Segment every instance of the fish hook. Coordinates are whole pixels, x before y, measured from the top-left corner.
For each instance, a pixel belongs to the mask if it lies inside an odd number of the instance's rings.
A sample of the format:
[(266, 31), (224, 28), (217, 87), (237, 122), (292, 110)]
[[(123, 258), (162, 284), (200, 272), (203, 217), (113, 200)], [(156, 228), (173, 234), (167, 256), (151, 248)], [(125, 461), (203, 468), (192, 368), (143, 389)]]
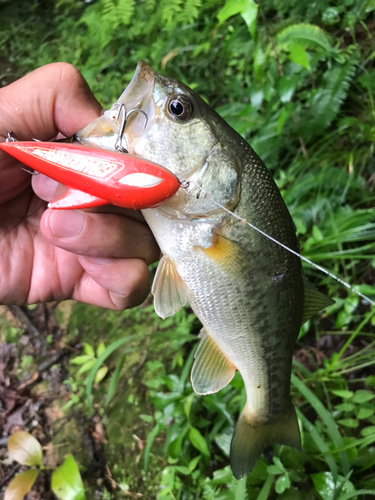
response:
[(7, 137), (5, 141), (6, 142), (17, 142), (17, 140), (14, 136), (12, 131), (9, 131), (7, 135)]
[(122, 142), (124, 132), (127, 120), (127, 112), (126, 105), (122, 103), (120, 103), (117, 111), (116, 118), (116, 123), (118, 122), (120, 117), (121, 111), (123, 111), (123, 117), (120, 124), (119, 129), (119, 130), (115, 144), (115, 149), (120, 152), (124, 153), (128, 153), (127, 149), (123, 147)]
[[(12, 131), (9, 131), (6, 138), (5, 142), (18, 142), (14, 135)], [(31, 175), (37, 175), (40, 173), (33, 170), (26, 169), (21, 167), (21, 169), (30, 174)], [(36, 140), (35, 138), (34, 140)]]
[(129, 118), (132, 113), (138, 112), (142, 113), (145, 117), (145, 121), (142, 133), (144, 132), (147, 126), (148, 122), (148, 117), (145, 111), (141, 109), (132, 109), (128, 114), (125, 104), (119, 102), (119, 107), (117, 111), (116, 118), (116, 123), (118, 122), (120, 117), (121, 111), (123, 111), (123, 117), (120, 124), (119, 130), (115, 144), (115, 149), (120, 152), (124, 153), (128, 153), (128, 149), (124, 148), (122, 144), (123, 136), (127, 122)]

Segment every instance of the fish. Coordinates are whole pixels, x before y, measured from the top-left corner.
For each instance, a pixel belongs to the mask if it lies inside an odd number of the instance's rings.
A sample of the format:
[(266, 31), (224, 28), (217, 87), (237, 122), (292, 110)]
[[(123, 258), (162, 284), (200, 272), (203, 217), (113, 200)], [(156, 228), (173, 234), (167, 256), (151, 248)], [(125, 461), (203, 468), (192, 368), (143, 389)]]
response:
[(141, 210), (158, 243), (162, 253), (152, 287), (155, 311), (164, 319), (188, 303), (203, 325), (191, 373), (192, 387), (197, 394), (204, 395), (218, 392), (231, 381), (237, 369), (243, 378), (247, 400), (235, 427), (230, 449), (230, 462), (234, 478), (241, 479), (253, 469), (265, 448), (276, 443), (301, 449), (301, 441), (296, 412), (290, 398), (290, 384), (293, 352), (301, 324), (332, 301), (313, 287), (304, 277), (300, 258), (237, 221), (227, 210), (252, 223), (276, 240), (298, 253), (299, 249), (295, 226), (281, 195), (270, 173), (250, 145), (193, 91), (180, 81), (159, 75), (141, 60), (130, 83), (113, 107), (75, 135), (82, 144), (114, 149), (119, 131), (116, 114), (119, 105), (124, 105), (128, 114), (123, 140), (128, 153), (162, 165), (175, 174), (185, 187), (156, 208)]

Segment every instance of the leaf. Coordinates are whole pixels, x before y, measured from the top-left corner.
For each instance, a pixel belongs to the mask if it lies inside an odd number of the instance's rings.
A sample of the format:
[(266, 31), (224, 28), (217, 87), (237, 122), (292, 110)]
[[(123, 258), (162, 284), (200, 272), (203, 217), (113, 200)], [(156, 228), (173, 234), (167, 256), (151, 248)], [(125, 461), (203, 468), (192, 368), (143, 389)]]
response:
[(347, 419), (342, 419), (338, 420), (338, 424), (339, 423), (343, 426), (351, 428), (357, 428), (359, 424), (358, 420), (357, 420), (353, 418), (345, 418)]
[(367, 436), (371, 436), (369, 435), (375, 434), (375, 425), (373, 425), (371, 426), (365, 427), (365, 428), (361, 430), (361, 435), (366, 437)]
[(189, 468), (191, 472), (194, 471), (197, 465), (201, 458), (201, 457), (202, 456), (198, 455), (189, 462)]
[(85, 498), (84, 488), (78, 466), (72, 455), (68, 455), (63, 464), (56, 469), (52, 474), (51, 487), (52, 490), (60, 500), (84, 500)]
[(217, 15), (217, 17), (219, 21), (219, 26), (224, 23), (227, 19), (235, 15), (240, 13), (243, 9), (245, 9), (248, 2), (248, 0), (228, 0), (225, 4), (223, 8), (221, 9)]
[(208, 446), (204, 438), (200, 432), (197, 428), (191, 426), (189, 432), (189, 439), (193, 446), (199, 450), (203, 455), (210, 456), (210, 454)]
[(279, 494), (281, 494), (286, 490), (290, 488), (291, 484), (290, 478), (288, 474), (287, 473), (282, 475), (277, 479), (275, 486), (275, 491)]
[(114, 393), (115, 393), (119, 378), (126, 359), (126, 355), (123, 355), (121, 359), (120, 363), (118, 363), (114, 372), (110, 380), (109, 388), (108, 389), (105, 403), (104, 404), (105, 408), (107, 408), (109, 404)]
[(277, 46), (283, 45), (291, 47), (291, 42), (297, 43), (306, 49), (323, 49), (327, 51), (331, 51), (331, 45), (330, 38), (320, 27), (307, 23), (301, 23), (297, 24), (294, 24), (284, 29), (276, 35), (275, 41)]
[(250, 33), (253, 38), (255, 37), (256, 27), (256, 22), (258, 10), (258, 5), (252, 0), (228, 0), (224, 6), (219, 12), (217, 16), (219, 22), (219, 26), (229, 18), (237, 14), (241, 14), (248, 27)]
[(329, 126), (336, 116), (348, 92), (350, 84), (354, 76), (356, 60), (354, 58), (343, 65), (336, 65), (325, 73), (324, 79), (324, 83), (314, 97), (312, 103), (311, 107), (314, 114), (314, 120), (317, 126), (324, 127), (324, 128)]
[(147, 436), (146, 445), (144, 451), (144, 472), (147, 473), (148, 466), (151, 448), (154, 441), (156, 437), (165, 427), (164, 423), (158, 422)]
[(176, 466), (175, 469), (176, 470), (182, 474), (185, 475), (190, 475), (191, 473), (191, 471), (189, 467), (185, 466)]
[(96, 373), (107, 358), (119, 347), (126, 342), (133, 340), (138, 336), (133, 335), (132, 336), (121, 338), (109, 345), (102, 354), (98, 357), (87, 378), (86, 393), (86, 400), (90, 416), (93, 412), (92, 400), (91, 402), (92, 389), (94, 382)]
[(250, 34), (252, 38), (255, 38), (256, 32), (256, 25), (258, 10), (258, 5), (252, 0), (248, 0), (247, 3), (246, 7), (240, 12), (248, 27)]
[(102, 366), (97, 372), (94, 380), (95, 384), (97, 384), (101, 382), (105, 377), (108, 372), (108, 367), (106, 366)]
[(39, 470), (35, 469), (31, 469), (23, 472), (14, 477), (14, 479), (10, 482), (5, 491), (4, 500), (22, 500), (26, 494), (30, 491), (36, 480), (40, 472)]
[(14, 460), (23, 465), (27, 465), (31, 466), (36, 465), (42, 465), (42, 458), (43, 454), (41, 445), (31, 434), (25, 431), (18, 431), (10, 436), (8, 443), (8, 449), (10, 458)]
[(190, 411), (192, 403), (196, 394), (192, 393), (184, 399), (184, 410), (187, 418), (189, 419)]
[(95, 352), (93, 347), (89, 344), (84, 342), (83, 345), (84, 349), (84, 353), (89, 356), (93, 358), (95, 358)]
[(77, 373), (77, 375), (80, 375), (88, 371), (92, 368), (95, 363), (95, 359), (93, 358), (91, 358), (80, 367)]
[(357, 414), (357, 418), (360, 419), (367, 419), (373, 415), (374, 413), (374, 408), (367, 408), (364, 407), (360, 408)]
[(98, 358), (105, 350), (105, 345), (103, 341), (101, 341), (98, 346), (96, 351), (97, 355)]
[(87, 362), (93, 360), (93, 357), (85, 354), (86, 355), (81, 355), (74, 358), (70, 360), (70, 363), (73, 364), (79, 365), (83, 365)]
[(338, 497), (337, 490), (341, 490), (340, 492), (340, 499), (342, 498), (341, 494), (347, 494), (353, 492), (355, 488), (353, 484), (348, 480), (342, 476), (338, 476), (337, 482), (335, 482), (331, 472), (324, 472), (310, 475), (317, 491), (323, 500), (331, 500)]
[[(281, 131), (284, 124), (288, 118), (292, 115), (293, 111), (292, 105), (286, 105), (282, 110), (278, 118), (277, 125), (277, 132), (279, 135)], [(303, 234), (306, 232), (306, 228), (303, 225), (302, 221), (299, 219), (294, 218), (294, 221), (296, 225), (297, 229), (297, 234)]]
[(332, 390), (331, 393), (342, 398), (343, 399), (349, 399), (353, 396), (353, 392), (348, 390)]
[(281, 102), (286, 103), (290, 101), (298, 84), (300, 79), (299, 75), (294, 75), (291, 77), (284, 77), (279, 80), (278, 87)]
[[(318, 397), (293, 373), (291, 379), (294, 386), (309, 403), (314, 409), (323, 421), (332, 440), (336, 448), (342, 448), (344, 445), (343, 439), (331, 414), (324, 406)], [(340, 461), (344, 474), (348, 474), (350, 469), (348, 456), (346, 452), (344, 451), (339, 454)]]
[(293, 43), (290, 48), (289, 51), (289, 59), (293, 62), (305, 68), (310, 70), (310, 65), (306, 50), (301, 45), (297, 43)]
[(342, 404), (335, 405), (335, 409), (339, 410), (340, 411), (349, 412), (355, 409), (355, 405), (351, 403), (340, 403)]
[(363, 390), (357, 390), (354, 395), (354, 401), (359, 404), (368, 402), (369, 401), (374, 398), (374, 394), (370, 393), (369, 391)]

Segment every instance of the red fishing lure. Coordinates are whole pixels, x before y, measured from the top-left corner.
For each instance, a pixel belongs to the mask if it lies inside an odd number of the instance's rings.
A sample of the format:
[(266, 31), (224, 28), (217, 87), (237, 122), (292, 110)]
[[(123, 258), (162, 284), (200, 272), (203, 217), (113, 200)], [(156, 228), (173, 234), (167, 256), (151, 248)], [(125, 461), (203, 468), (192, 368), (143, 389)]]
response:
[(27, 141), (12, 141), (0, 143), (0, 148), (36, 171), (45, 175), (67, 186), (67, 191), (61, 198), (50, 203), (50, 208), (59, 209), (79, 209), (111, 204), (120, 207), (136, 209), (143, 209), (155, 207), (175, 194), (180, 186), (179, 180), (168, 170), (161, 166), (149, 161), (127, 154), (89, 147), (74, 143), (33, 142)]

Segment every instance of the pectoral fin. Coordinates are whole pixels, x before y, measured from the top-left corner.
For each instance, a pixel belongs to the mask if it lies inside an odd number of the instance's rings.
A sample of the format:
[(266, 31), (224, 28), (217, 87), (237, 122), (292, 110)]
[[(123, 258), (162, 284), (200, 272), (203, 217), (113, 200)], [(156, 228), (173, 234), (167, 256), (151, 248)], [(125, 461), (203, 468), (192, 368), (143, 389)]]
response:
[(49, 208), (56, 209), (80, 209), (93, 207), (105, 205), (109, 205), (109, 201), (98, 197), (96, 197), (82, 191), (67, 187), (67, 190), (61, 198), (48, 204)]
[(228, 384), (232, 379), (235, 373), (236, 368), (226, 357), (212, 338), (211, 338), (203, 328), (200, 334), (201, 340), (195, 355), (195, 360), (191, 374), (191, 380), (194, 391), (198, 394), (204, 395), (217, 392)]
[(218, 233), (213, 235), (212, 245), (208, 248), (198, 247), (205, 255), (213, 261), (232, 277), (237, 280), (243, 280), (246, 274), (246, 270), (253, 265), (253, 257), (250, 251), (245, 251), (236, 244), (224, 236)]
[(304, 307), (302, 319), (302, 324), (304, 323), (309, 319), (315, 314), (326, 307), (333, 304), (334, 302), (331, 298), (325, 295), (320, 292), (310, 283), (306, 277), (303, 277), (304, 291)]
[(168, 256), (163, 256), (159, 263), (155, 276), (151, 291), (154, 296), (154, 307), (157, 314), (164, 319), (169, 316), (173, 315), (185, 305), (187, 301), (187, 289), (185, 284), (177, 272), (174, 262)]

